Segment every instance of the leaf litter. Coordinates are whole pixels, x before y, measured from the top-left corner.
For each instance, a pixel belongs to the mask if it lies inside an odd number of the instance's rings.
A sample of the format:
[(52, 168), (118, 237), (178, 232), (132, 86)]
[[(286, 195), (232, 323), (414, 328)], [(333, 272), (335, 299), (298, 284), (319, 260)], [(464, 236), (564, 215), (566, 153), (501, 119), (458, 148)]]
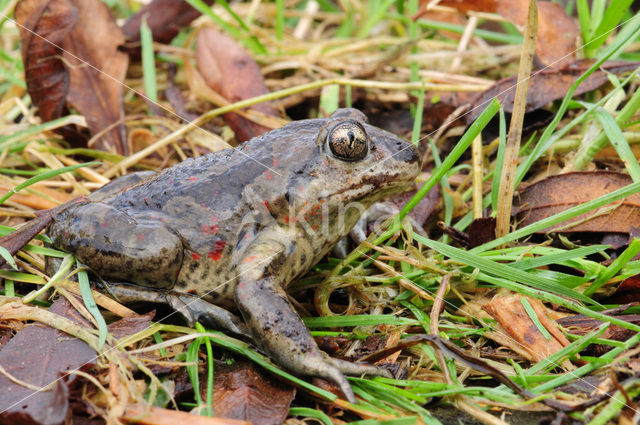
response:
[[(640, 340), (635, 291), (639, 274), (635, 195), (614, 198), (615, 190), (638, 189), (626, 152), (636, 152), (638, 120), (633, 96), (637, 89), (637, 45), (625, 43), (635, 30), (628, 1), (615, 1), (605, 13), (584, 13), (585, 1), (571, 14), (555, 4), (539, 2), (537, 62), (555, 66), (532, 74), (524, 115), (538, 121), (524, 137), (519, 153), (516, 230), (494, 242), (492, 219), (496, 205), (491, 182), (500, 171), (505, 132), (499, 118), (478, 162), (445, 160), (465, 131), (477, 131), (472, 124), (492, 117), (479, 114), (497, 93), (507, 115), (515, 101), (513, 87), (528, 2), (420, 2), (420, 19), (416, 2), (355, 2), (344, 10), (341, 2), (276, 2), (216, 4), (198, 1), (82, 2), (67, 0), (23, 0), (16, 5), (15, 18), (25, 28), (2, 22), (3, 59), (9, 66), (1, 78), (0, 186), (11, 190), (33, 175), (94, 159), (102, 163), (34, 183), (0, 205), (4, 236), (40, 211), (89, 193), (127, 168), (157, 169), (243, 141), (290, 119), (318, 117), (321, 105), (355, 105), (379, 126), (389, 125), (406, 137), (419, 140), (426, 159), (419, 184), (441, 175), (437, 190), (417, 191), (413, 221), (387, 222), (390, 230), (372, 234), (360, 245), (372, 253), (361, 256), (355, 250), (344, 262), (328, 257), (291, 288), (302, 316), (325, 314), (306, 321), (312, 332), (337, 357), (375, 361), (395, 371), (396, 378), (352, 379), (359, 402), (353, 406), (333, 396), (331, 384), (297, 382), (243, 342), (205, 328), (192, 329), (138, 315), (95, 289), (92, 294), (110, 325), (106, 347), (96, 356), (98, 333), (87, 310), (72, 296), (80, 291), (70, 276), (56, 283), (57, 301), (47, 310), (23, 304), (17, 299), (46, 282), (42, 255), (62, 256), (36, 240), (24, 245), (39, 228), (27, 229), (10, 247), (19, 270), (0, 269), (3, 295), (0, 299), (0, 324), (12, 330), (31, 320), (50, 325), (28, 325), (0, 348), (0, 359), (16, 353), (34, 364), (25, 376), (14, 373), (19, 360), (1, 360), (3, 380), (12, 375), (37, 386), (60, 377), (58, 370), (81, 368), (26, 402), (24, 423), (61, 423), (66, 417), (77, 423), (176, 423), (239, 423), (217, 417), (233, 410), (252, 423), (298, 423), (305, 418), (340, 423), (364, 420), (380, 423), (449, 423), (471, 417), (482, 423), (549, 420), (555, 423), (631, 423), (637, 415), (637, 345)], [(587, 173), (561, 173), (579, 147), (585, 126), (600, 108), (621, 121), (614, 151), (605, 158), (594, 153)], [(140, 96), (150, 75), (139, 60), (141, 20), (146, 19), (154, 39), (155, 69), (160, 104), (152, 106)], [(591, 40), (613, 28), (602, 50), (575, 50), (576, 39)], [(0, 423), (12, 423), (17, 405), (10, 408), (9, 392), (0, 397)], [(47, 355), (69, 343), (83, 345), (71, 357)], [(68, 320), (56, 304), (70, 299), (66, 312), (84, 317), (84, 325)], [(614, 197), (597, 210), (581, 207), (605, 196)], [(482, 208), (473, 208), (473, 185), (480, 184)], [(391, 114), (409, 117), (409, 126), (386, 122)], [(602, 244), (613, 234), (625, 235), (614, 249)], [(36, 328), (57, 337), (24, 336), (24, 330)], [(450, 247), (449, 235), (457, 235), (468, 250)], [(433, 145), (426, 142), (433, 130), (446, 123)], [(34, 389), (12, 381), (10, 387), (26, 393)], [(568, 113), (565, 93), (572, 90), (574, 100)], [(402, 210), (410, 194), (392, 201)], [(206, 132), (184, 123), (186, 117), (206, 128)], [(66, 51), (94, 65), (97, 69), (80, 64)], [(272, 385), (284, 390), (274, 403)], [(412, 113), (422, 117), (423, 126), (413, 125)], [(590, 73), (577, 88), (572, 86), (583, 73)], [(34, 301), (46, 308), (53, 297)], [(602, 235), (598, 240), (583, 236), (594, 231)], [(25, 29), (54, 41), (53, 46)], [(428, 102), (419, 102), (422, 87)], [(482, 175), (473, 184), (471, 171)]]

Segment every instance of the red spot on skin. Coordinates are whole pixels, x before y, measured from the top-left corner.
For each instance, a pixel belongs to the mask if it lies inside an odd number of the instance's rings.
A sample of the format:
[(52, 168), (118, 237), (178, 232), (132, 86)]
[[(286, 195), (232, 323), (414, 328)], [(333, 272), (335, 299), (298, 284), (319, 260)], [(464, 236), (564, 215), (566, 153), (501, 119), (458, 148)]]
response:
[(243, 261), (246, 263), (252, 262), (256, 260), (257, 260), (258, 257), (256, 256), (248, 256), (250, 257), (246, 257)]
[(109, 222), (105, 221), (101, 223), (101, 226), (104, 227), (109, 227)]
[(320, 202), (320, 204), (324, 204), (326, 201), (323, 199), (321, 199)]
[(206, 208), (206, 205), (203, 203), (200, 204), (201, 208)]
[(192, 176), (188, 179), (191, 181), (195, 181), (196, 179), (196, 177)]
[(218, 223), (218, 219), (217, 215), (213, 215), (211, 218), (212, 222), (216, 223), (217, 221)]
[(306, 190), (305, 186), (301, 184), (298, 186), (298, 190), (301, 192), (305, 192)]
[(313, 225), (312, 228), (314, 230), (318, 230), (319, 227), (317, 223), (316, 225)]
[(219, 225), (216, 224), (212, 225), (208, 225), (204, 224), (206, 225), (202, 225), (202, 232), (205, 234), (214, 234), (218, 233), (219, 229)]
[(263, 204), (268, 211), (270, 208), (269, 202), (267, 200), (263, 200)]
[(142, 241), (145, 240), (145, 235), (141, 233), (140, 233), (136, 235), (136, 237), (138, 241)]
[(195, 289), (191, 288), (193, 289), (189, 289), (188, 288), (187, 293), (194, 294), (196, 292)]
[(294, 151), (298, 151), (299, 149), (298, 145), (297, 147), (296, 145), (294, 148)]
[(273, 161), (273, 165), (274, 167), (278, 165), (279, 159), (280, 158), (275, 158)]
[(193, 252), (192, 251), (191, 256), (193, 260), (198, 260), (200, 259), (200, 255), (197, 253)]
[(210, 251), (208, 254), (208, 258), (209, 258), (215, 261), (219, 260), (222, 256), (224, 248), (227, 242), (223, 240), (219, 240), (215, 242), (214, 246), (214, 250)]
[(161, 218), (160, 221), (163, 222), (167, 222), (167, 218)]
[(249, 234), (245, 234), (244, 237), (244, 239), (249, 239)]
[(266, 171), (265, 174), (265, 178), (268, 180), (272, 180), (274, 176), (270, 171)]

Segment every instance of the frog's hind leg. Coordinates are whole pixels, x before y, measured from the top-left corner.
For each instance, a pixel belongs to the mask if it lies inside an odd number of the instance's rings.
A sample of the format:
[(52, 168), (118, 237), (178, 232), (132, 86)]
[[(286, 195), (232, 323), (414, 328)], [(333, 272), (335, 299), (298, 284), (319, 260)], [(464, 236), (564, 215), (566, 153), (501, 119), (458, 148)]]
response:
[(192, 326), (196, 321), (200, 321), (207, 325), (220, 329), (229, 331), (237, 335), (247, 337), (249, 336), (245, 326), (238, 317), (227, 310), (221, 307), (211, 304), (204, 300), (192, 295), (160, 291), (128, 284), (113, 284), (108, 287), (109, 291), (119, 301), (125, 304), (129, 304), (137, 302), (148, 302), (169, 305), (179, 314)]
[(355, 397), (351, 388), (343, 373), (359, 375), (370, 374), (385, 375), (389, 374), (367, 365), (349, 364), (326, 357), (320, 350), (304, 324), (289, 302), (283, 287), (284, 282), (283, 269), (287, 259), (289, 250), (285, 242), (268, 239), (251, 246), (239, 265), (237, 277), (238, 283), (235, 290), (236, 303), (242, 314), (252, 335), (278, 364), (297, 374), (324, 378), (336, 383), (350, 402), (355, 402)]
[(48, 234), (53, 242), (53, 246), (75, 254), (77, 258), (100, 276), (108, 280), (128, 282), (158, 289), (168, 289), (172, 288), (181, 269), (184, 249), (180, 236), (159, 219), (145, 216), (133, 216), (117, 209), (108, 204), (97, 202), (91, 202), (69, 208), (56, 217), (48, 229)]

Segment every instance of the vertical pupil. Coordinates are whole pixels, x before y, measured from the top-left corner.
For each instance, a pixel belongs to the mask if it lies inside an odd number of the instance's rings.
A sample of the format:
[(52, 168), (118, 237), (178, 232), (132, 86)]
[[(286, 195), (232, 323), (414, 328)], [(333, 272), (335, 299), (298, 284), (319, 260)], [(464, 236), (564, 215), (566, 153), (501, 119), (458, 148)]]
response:
[(354, 144), (353, 143), (355, 139), (355, 136), (353, 132), (352, 131), (348, 131), (348, 137), (350, 144)]

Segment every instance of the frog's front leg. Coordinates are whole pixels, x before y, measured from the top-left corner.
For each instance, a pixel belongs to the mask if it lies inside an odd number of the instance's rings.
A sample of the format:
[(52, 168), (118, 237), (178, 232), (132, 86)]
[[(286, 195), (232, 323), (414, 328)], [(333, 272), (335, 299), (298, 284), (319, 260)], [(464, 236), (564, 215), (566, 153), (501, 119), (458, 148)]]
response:
[(276, 362), (296, 374), (321, 377), (336, 383), (350, 402), (356, 401), (353, 392), (343, 373), (358, 375), (367, 374), (388, 376), (388, 371), (382, 370), (373, 366), (337, 361), (328, 357), (322, 353), (299, 316), (288, 301), (284, 286), (289, 275), (288, 259), (294, 258), (292, 243), (271, 234), (252, 244), (240, 261), (235, 292), (236, 303), (245, 320), (248, 327), (254, 338), (272, 357)]

